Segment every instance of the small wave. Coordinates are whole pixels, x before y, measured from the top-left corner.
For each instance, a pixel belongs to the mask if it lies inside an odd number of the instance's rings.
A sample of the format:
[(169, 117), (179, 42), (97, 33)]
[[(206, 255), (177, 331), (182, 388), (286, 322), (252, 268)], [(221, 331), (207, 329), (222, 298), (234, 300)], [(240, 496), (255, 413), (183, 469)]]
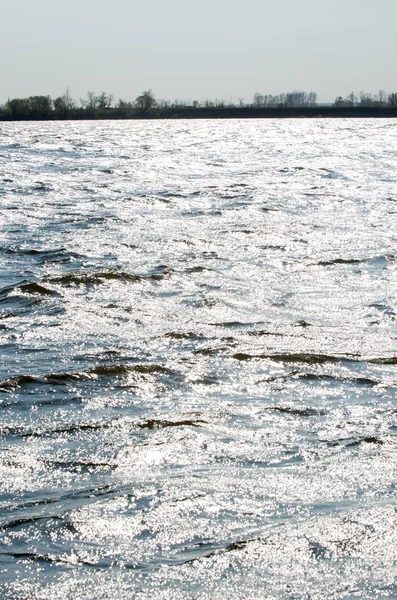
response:
[(180, 427), (184, 426), (199, 427), (203, 424), (207, 424), (207, 421), (201, 420), (203, 419), (191, 420), (187, 419), (187, 420), (172, 421), (164, 420), (150, 419), (146, 421), (137, 425), (137, 428), (142, 429), (160, 429), (170, 427)]
[(5, 314), (0, 316), (0, 320), (16, 317), (17, 315), (13, 313), (10, 312), (10, 313)]
[(45, 281), (54, 284), (59, 284), (67, 286), (73, 286), (86, 285), (86, 286), (102, 284), (106, 281), (137, 282), (147, 280), (160, 281), (169, 273), (166, 270), (161, 273), (153, 273), (145, 275), (130, 274), (130, 273), (115, 271), (98, 271), (100, 272), (88, 273), (70, 273), (58, 276), (46, 278)]
[(337, 258), (332, 260), (324, 261), (320, 261), (316, 263), (315, 264), (319, 266), (329, 266), (341, 264), (359, 264), (365, 262), (365, 259), (351, 259)]
[(248, 332), (248, 335), (256, 337), (265, 336), (285, 337), (285, 334), (273, 332), (271, 332), (267, 330), (254, 330), (256, 331), (252, 331)]
[(19, 291), (23, 293), (28, 294), (42, 296), (61, 296), (57, 291), (44, 286), (42, 284), (35, 282), (22, 282), (13, 286), (9, 286), (0, 290), (0, 300), (6, 299), (9, 295), (15, 292)]
[(193, 267), (189, 267), (183, 270), (183, 273), (190, 274), (198, 273), (206, 271), (214, 271), (211, 268), (199, 265)]
[(379, 381), (372, 379), (364, 377), (337, 377), (332, 375), (324, 374), (304, 373), (296, 372), (289, 374), (299, 379), (310, 381), (321, 381), (328, 380), (332, 381), (352, 383), (362, 385), (375, 386), (379, 385)]
[(312, 324), (307, 322), (304, 320), (299, 320), (292, 325), (295, 327), (305, 327), (303, 328), (311, 327), (312, 325)]
[(2, 432), (4, 434), (18, 436), (23, 438), (40, 437), (46, 437), (59, 434), (73, 434), (77, 432), (94, 431), (108, 429), (114, 425), (110, 422), (102, 422), (100, 423), (92, 423), (72, 424), (64, 427), (42, 430), (26, 430), (22, 428), (4, 428)]
[(298, 362), (310, 364), (321, 364), (329, 362), (352, 361), (352, 359), (345, 356), (337, 356), (318, 354), (267, 354), (263, 354), (253, 355), (245, 353), (237, 353), (233, 355), (234, 359), (241, 361), (255, 359), (266, 359), (278, 362)]
[(206, 339), (204, 336), (197, 334), (193, 332), (166, 332), (165, 337), (177, 340), (182, 340), (187, 339), (185, 340), (200, 341)]
[(131, 373), (136, 373), (144, 375), (158, 374), (173, 375), (177, 373), (161, 365), (149, 363), (151, 364), (137, 364), (133, 365), (119, 364), (107, 364), (98, 366), (88, 371), (69, 373), (52, 373), (35, 376), (25, 375), (16, 376), (0, 381), (0, 392), (6, 392), (15, 391), (22, 387), (32, 385), (46, 385), (51, 384), (60, 385), (70, 383), (75, 383), (75, 381), (92, 379), (98, 377), (121, 377), (126, 376)]
[(368, 362), (372, 364), (389, 365), (397, 365), (397, 356), (392, 356), (390, 357), (383, 357), (368, 359), (367, 363)]
[(37, 553), (30, 553), (8, 552), (0, 552), (0, 555), (4, 556), (8, 556), (17, 559), (18, 561), (23, 560), (27, 560), (35, 562), (41, 562), (52, 563), (59, 562), (55, 559), (50, 557), (50, 556)]
[(44, 381), (40, 378), (30, 376), (28, 375), (19, 376), (13, 377), (0, 381), (0, 392), (4, 392), (8, 393), (11, 391), (15, 391), (24, 385), (35, 383), (41, 383)]
[(156, 364), (139, 364), (133, 365), (113, 364), (111, 365), (102, 365), (95, 368), (88, 372), (90, 374), (110, 376), (127, 375), (133, 372), (143, 374), (174, 374), (174, 372), (164, 366)]
[(380, 438), (376, 436), (368, 436), (352, 442), (346, 445), (346, 447), (353, 447), (358, 446), (362, 444), (367, 444), (384, 445), (385, 442)]
[(265, 409), (267, 411), (272, 411), (287, 414), (306, 417), (311, 416), (321, 416), (326, 414), (326, 412), (322, 410), (309, 408), (288, 407), (278, 406), (272, 406)]

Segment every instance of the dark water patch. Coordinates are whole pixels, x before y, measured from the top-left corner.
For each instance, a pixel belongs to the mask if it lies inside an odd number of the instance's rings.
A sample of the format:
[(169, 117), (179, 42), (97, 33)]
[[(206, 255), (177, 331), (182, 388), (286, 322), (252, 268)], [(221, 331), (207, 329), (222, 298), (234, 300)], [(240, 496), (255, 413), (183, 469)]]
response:
[(33, 562), (46, 563), (54, 563), (59, 562), (55, 559), (50, 557), (50, 556), (37, 553), (25, 553), (13, 552), (0, 552), (0, 555), (4, 556), (8, 556), (17, 560), (20, 561), (24, 560)]
[(353, 259), (335, 258), (337, 259), (333, 259), (326, 261), (320, 261), (316, 263), (315, 264), (319, 266), (329, 266), (342, 264), (358, 264), (362, 263), (366, 261), (365, 259)]
[(374, 436), (366, 436), (368, 437), (360, 438), (362, 439), (350, 443), (345, 446), (348, 447), (353, 447), (358, 446), (362, 444), (367, 444), (384, 445), (384, 441), (378, 437)]
[(55, 519), (59, 517), (38, 516), (38, 517), (21, 518), (6, 522), (0, 525), (0, 530), (6, 531), (7, 530), (16, 529), (22, 526), (30, 525), (40, 521), (47, 520), (53, 518)]
[(107, 281), (134, 282), (144, 281), (146, 280), (159, 281), (168, 275), (170, 271), (165, 270), (161, 273), (152, 273), (145, 275), (140, 275), (128, 273), (120, 271), (110, 271), (101, 271), (88, 273), (82, 272), (69, 273), (62, 275), (49, 277), (44, 279), (46, 281), (53, 284), (58, 284), (68, 286), (77, 286), (82, 285), (89, 286), (102, 284)]
[(311, 381), (327, 381), (344, 382), (356, 384), (360, 385), (377, 386), (380, 382), (376, 380), (364, 377), (339, 377), (331, 375), (326, 374), (304, 373), (298, 372), (294, 372), (290, 374), (290, 375), (302, 380)]
[(55, 397), (40, 395), (40, 397), (34, 397), (29, 398), (29, 403), (26, 398), (27, 397), (19, 398), (14, 396), (7, 400), (3, 400), (0, 406), (0, 409), (19, 407), (22, 410), (30, 410), (32, 406), (39, 407), (48, 407), (66, 406), (68, 407), (75, 404), (78, 405), (84, 404), (85, 399), (77, 396), (69, 397), (64, 395)]
[[(78, 507), (82, 500), (84, 505), (96, 502), (98, 498), (106, 496), (117, 497), (130, 492), (131, 486), (127, 484), (124, 486), (117, 486), (113, 484), (107, 483), (98, 486), (68, 491), (62, 494), (56, 493), (50, 497), (39, 498), (32, 500), (28, 500), (12, 507), (13, 513), (22, 513), (33, 510), (38, 510), (42, 511), (44, 507), (55, 505), (61, 507), (58, 511), (57, 515), (48, 515), (40, 514), (38, 519), (58, 519), (62, 516), (60, 511), (64, 512), (68, 509), (68, 505)], [(68, 521), (62, 518), (64, 524), (68, 529)], [(28, 517), (35, 519), (36, 517)]]
[(266, 330), (254, 330), (256, 331), (252, 331), (248, 332), (248, 335), (256, 337), (266, 336), (281, 337), (285, 337), (285, 334), (274, 332), (273, 332)]
[(34, 376), (26, 375), (16, 376), (0, 381), (0, 392), (12, 392), (24, 387), (34, 385), (66, 385), (70, 383), (74, 384), (79, 381), (90, 380), (99, 377), (125, 377), (132, 373), (144, 375), (170, 375), (174, 376), (178, 373), (161, 365), (149, 363), (150, 364), (106, 364), (98, 366), (86, 371), (78, 372), (53, 373)]
[(201, 427), (201, 424), (208, 424), (207, 421), (201, 419), (191, 420), (190, 419), (174, 421), (162, 420), (154, 419), (150, 419), (145, 422), (138, 424), (136, 427), (140, 429), (161, 429), (171, 427), (180, 427), (184, 426), (197, 427)]
[(58, 292), (49, 288), (43, 286), (37, 283), (33, 282), (34, 283), (29, 283), (20, 285), (19, 288), (22, 292), (32, 294), (37, 294), (45, 296), (61, 296)]
[(297, 416), (305, 417), (318, 416), (322, 416), (326, 414), (326, 411), (318, 409), (293, 407), (275, 406), (267, 407), (263, 410), (277, 412), (285, 414), (289, 414)]
[(351, 438), (344, 438), (330, 441), (326, 441), (327, 445), (334, 447), (343, 446), (346, 448), (357, 447), (363, 444), (383, 445), (386, 443), (382, 439), (377, 436), (366, 436), (361, 438), (351, 441), (350, 442)]
[(0, 320), (3, 320), (15, 317), (17, 317), (17, 315), (13, 313), (9, 312), (11, 313), (7, 313), (3, 315), (0, 315)]
[(7, 393), (15, 391), (21, 387), (25, 385), (36, 384), (40, 383), (41, 384), (46, 382), (43, 378), (26, 375), (21, 376), (17, 376), (13, 377), (0, 381), (0, 392), (5, 392)]
[[(184, 558), (181, 554), (177, 560), (173, 560), (171, 564), (183, 565), (205, 560), (217, 556), (236, 551), (243, 550), (247, 547), (247, 545), (253, 542), (263, 542), (263, 538), (252, 538), (247, 540), (239, 540), (231, 542), (224, 546), (222, 544), (216, 543), (200, 542), (196, 544), (191, 548), (184, 552), (183, 554), (195, 554), (197, 555), (190, 558)], [(165, 561), (169, 564), (170, 564), (170, 561)]]
[(367, 362), (372, 364), (387, 365), (397, 365), (397, 356), (393, 356), (389, 357), (383, 357), (368, 359)]
[(42, 438), (60, 434), (73, 434), (81, 432), (94, 431), (101, 431), (110, 428), (114, 426), (112, 422), (103, 422), (101, 423), (92, 423), (72, 424), (68, 426), (45, 430), (36, 430), (24, 431), (20, 429), (5, 429), (4, 432), (13, 435), (17, 435), (23, 438), (38, 437)]
[(25, 281), (13, 286), (9, 286), (0, 290), (0, 300), (5, 299), (14, 292), (19, 291), (23, 293), (34, 295), (43, 296), (60, 296), (60, 294), (55, 290), (46, 287), (36, 282), (26, 282)]
[(215, 356), (227, 349), (224, 347), (218, 347), (216, 348), (200, 348), (193, 351), (193, 354), (196, 355), (211, 356)]
[(207, 267), (199, 265), (196, 266), (187, 268), (182, 271), (184, 273), (188, 274), (192, 274), (199, 273), (207, 271), (213, 271), (214, 269)]
[(206, 339), (205, 336), (191, 332), (168, 332), (163, 336), (165, 337), (177, 340), (182, 340), (201, 341)]
[(280, 209), (272, 208), (274, 207), (264, 206), (260, 206), (259, 209), (260, 211), (265, 212), (280, 212)]
[(95, 471), (101, 471), (105, 470), (108, 471), (117, 468), (117, 466), (107, 462), (74, 461), (57, 461), (45, 460), (44, 463), (48, 468), (54, 469), (58, 469), (63, 471), (79, 473), (80, 474), (89, 474)]
[(175, 504), (183, 502), (190, 501), (198, 499), (205, 497), (205, 494), (195, 494), (197, 495), (180, 498), (177, 498), (173, 500), (169, 503), (174, 504)]
[(68, 252), (65, 247), (47, 250), (32, 248), (28, 248), (21, 246), (12, 246), (10, 247), (4, 247), (0, 248), (1, 252), (6, 254), (15, 255), (30, 256), (43, 258), (48, 257), (59, 255), (63, 255)]
[(293, 324), (294, 327), (301, 327), (305, 328), (313, 326), (311, 325), (313, 324), (306, 322), (308, 321), (302, 320), (300, 320), (294, 323)]
[(292, 354), (256, 354), (258, 355), (243, 353), (237, 353), (231, 357), (237, 360), (242, 361), (254, 359), (265, 359), (277, 362), (298, 362), (310, 364), (322, 364), (330, 362), (348, 361), (352, 363), (353, 359), (346, 356), (337, 356), (318, 354), (306, 354), (302, 353)]
[(130, 373), (149, 374), (155, 374), (174, 375), (175, 372), (161, 365), (149, 363), (151, 364), (141, 364), (131, 365), (119, 364), (103, 365), (96, 367), (87, 373), (91, 374), (107, 376), (125, 376)]

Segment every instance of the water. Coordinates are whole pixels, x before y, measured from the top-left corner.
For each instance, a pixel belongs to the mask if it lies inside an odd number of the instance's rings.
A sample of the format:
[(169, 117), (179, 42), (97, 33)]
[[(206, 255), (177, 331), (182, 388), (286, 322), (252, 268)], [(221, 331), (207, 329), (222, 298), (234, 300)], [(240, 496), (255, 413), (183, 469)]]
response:
[(375, 598), (397, 597), (395, 482), (396, 478), (397, 378), (396, 324), (397, 196), (397, 123), (392, 120), (243, 120), (231, 121), (0, 123), (0, 326), (1, 330), (0, 403), (1, 423), (0, 586), (2, 598), (81, 599)]

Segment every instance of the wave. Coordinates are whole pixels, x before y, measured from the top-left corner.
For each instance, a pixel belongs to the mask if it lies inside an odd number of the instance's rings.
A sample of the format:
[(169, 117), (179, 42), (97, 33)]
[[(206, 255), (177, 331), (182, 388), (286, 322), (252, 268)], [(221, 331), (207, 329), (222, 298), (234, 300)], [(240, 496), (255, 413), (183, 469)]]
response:
[(383, 262), (395, 261), (396, 257), (391, 254), (383, 254), (385, 255), (374, 256), (360, 259), (358, 258), (338, 258), (326, 260), (319, 261), (313, 264), (320, 266), (347, 265), (351, 265), (367, 263), (368, 264)]
[(321, 416), (326, 414), (326, 411), (318, 409), (307, 408), (289, 407), (277, 406), (265, 407), (265, 411), (270, 411), (293, 415), (306, 417), (313, 416)]
[(148, 363), (146, 364), (107, 364), (98, 366), (86, 371), (66, 373), (54, 373), (38, 375), (37, 376), (25, 375), (14, 376), (0, 381), (0, 392), (5, 392), (16, 391), (22, 387), (32, 385), (49, 385), (47, 384), (60, 385), (69, 383), (74, 383), (80, 380), (87, 380), (102, 377), (125, 377), (132, 373), (144, 375), (169, 375), (176, 376), (178, 373), (159, 364)]
[(351, 259), (338, 258), (334, 259), (321, 261), (314, 263), (319, 266), (328, 266), (342, 264), (359, 264), (365, 262), (365, 259)]
[(397, 356), (393, 356), (389, 357), (383, 357), (367, 359), (369, 360), (367, 362), (374, 364), (385, 365), (397, 365)]
[(337, 377), (332, 375), (324, 374), (304, 373), (298, 372), (294, 372), (289, 374), (299, 379), (310, 381), (318, 381), (331, 380), (339, 382), (344, 382), (357, 384), (362, 385), (375, 386), (379, 385), (380, 382), (377, 380), (365, 377)]
[[(3, 435), (17, 436), (23, 438), (39, 438), (48, 437), (56, 435), (81, 433), (82, 432), (94, 432), (117, 428), (117, 421), (103, 421), (96, 423), (74, 423), (61, 427), (57, 427), (41, 430), (27, 430), (22, 427), (5, 427), (2, 431)], [(173, 427), (200, 427), (204, 424), (208, 424), (207, 421), (200, 419), (183, 419), (174, 421), (158, 419), (149, 419), (146, 421), (132, 425), (131, 428), (136, 430), (145, 429), (152, 430)], [(108, 467), (113, 466), (108, 463), (88, 463), (79, 461), (78, 463), (59, 463), (59, 466), (68, 466), (74, 468), (83, 466), (88, 468), (91, 464), (96, 467)], [(52, 465), (57, 466), (57, 463), (45, 461)]]
[(57, 291), (42, 285), (42, 284), (35, 282), (27, 282), (23, 281), (16, 285), (12, 286), (8, 286), (0, 290), (0, 301), (7, 298), (11, 294), (19, 291), (23, 293), (28, 294), (42, 296), (51, 296), (56, 297), (61, 295)]
[(171, 421), (154, 419), (150, 419), (145, 422), (137, 425), (137, 428), (142, 429), (160, 429), (170, 427), (177, 427), (186, 426), (195, 427), (199, 427), (203, 424), (207, 424), (207, 421), (200, 419), (192, 420), (186, 419), (188, 420)]
[(165, 337), (177, 340), (185, 340), (201, 341), (206, 339), (208, 339), (203, 336), (199, 334), (197, 334), (193, 332), (168, 332), (163, 336)]
[(278, 362), (297, 362), (311, 364), (322, 364), (330, 362), (337, 362), (342, 361), (355, 362), (358, 360), (344, 355), (340, 356), (306, 353), (300, 353), (260, 354), (236, 353), (231, 357), (237, 360), (242, 361), (256, 359), (266, 359)]
[(142, 275), (128, 273), (123, 271), (109, 270), (93, 272), (76, 272), (63, 274), (63, 275), (47, 277), (43, 280), (49, 283), (70, 286), (86, 285), (86, 286), (102, 284), (107, 281), (136, 282), (148, 280), (159, 281), (163, 279), (169, 275), (171, 271), (168, 267), (160, 267), (150, 273)]
[(126, 375), (133, 372), (143, 374), (175, 374), (175, 372), (161, 365), (153, 364), (139, 364), (133, 365), (113, 364), (111, 365), (103, 365), (96, 367), (88, 372), (88, 374), (111, 376)]

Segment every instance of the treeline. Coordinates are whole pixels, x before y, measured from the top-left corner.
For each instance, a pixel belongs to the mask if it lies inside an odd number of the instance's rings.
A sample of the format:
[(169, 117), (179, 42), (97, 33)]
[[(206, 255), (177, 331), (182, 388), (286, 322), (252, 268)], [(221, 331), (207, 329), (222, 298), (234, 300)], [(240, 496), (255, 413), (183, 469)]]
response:
[(358, 95), (353, 92), (344, 98), (340, 96), (335, 99), (334, 106), (337, 107), (356, 107), (379, 108), (389, 107), (393, 108), (397, 107), (397, 93), (393, 93), (389, 94), (382, 90), (380, 90), (377, 94), (373, 95), (363, 92)]
[(264, 95), (257, 92), (254, 96), (253, 106), (260, 108), (286, 108), (315, 107), (317, 104), (317, 92), (311, 92), (293, 91), (293, 92), (276, 95)]
[(145, 91), (132, 101), (126, 101), (122, 99), (115, 101), (114, 96), (105, 92), (98, 94), (91, 91), (83, 98), (78, 101), (72, 98), (67, 88), (63, 95), (54, 99), (47, 95), (31, 96), (27, 98), (17, 98), (9, 99), (0, 109), (0, 117), (13, 119), (92, 118), (120, 117), (159, 116), (169, 115), (174, 111), (182, 111), (184, 115), (189, 113), (202, 115), (218, 113), (227, 115), (228, 111), (234, 115), (239, 112), (246, 114), (250, 112), (255, 113), (261, 110), (270, 110), (277, 109), (278, 113), (284, 109), (293, 110), (309, 110), (326, 106), (333, 109), (371, 108), (375, 109), (390, 108), (397, 108), (397, 93), (388, 93), (381, 91), (374, 95), (362, 92), (358, 95), (353, 92), (345, 98), (338, 96), (332, 106), (318, 104), (316, 92), (295, 91), (276, 95), (256, 93), (252, 103), (246, 103), (241, 97), (237, 103), (220, 100), (188, 101), (176, 100), (172, 102), (164, 100), (156, 100), (151, 90)]

